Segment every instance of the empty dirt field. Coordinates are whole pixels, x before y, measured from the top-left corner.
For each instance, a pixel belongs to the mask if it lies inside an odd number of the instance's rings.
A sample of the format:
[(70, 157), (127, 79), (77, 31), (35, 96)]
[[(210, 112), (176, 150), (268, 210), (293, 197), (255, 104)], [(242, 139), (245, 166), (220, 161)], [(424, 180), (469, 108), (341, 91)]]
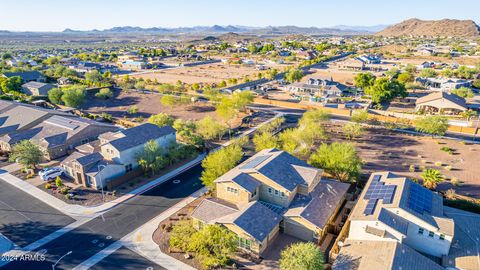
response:
[(247, 75), (253, 80), (259, 71), (253, 66), (232, 65), (220, 63), (212, 63), (214, 64), (209, 64), (190, 67), (180, 67), (156, 71), (149, 73), (137, 75), (133, 75), (132, 77), (156, 80), (161, 83), (169, 83), (174, 84), (179, 80), (185, 83), (191, 84), (194, 83), (218, 83), (224, 80), (227, 80), (231, 78), (235, 78), (240, 79)]
[[(217, 118), (214, 106), (207, 103), (201, 102), (185, 105), (176, 105), (173, 107), (169, 107), (162, 105), (160, 101), (162, 95), (149, 93), (141, 93), (134, 91), (123, 91), (118, 89), (114, 89), (114, 97), (105, 100), (92, 97), (82, 106), (83, 110), (93, 113), (100, 113), (104, 112), (110, 114), (116, 118), (122, 118), (126, 116), (129, 118), (142, 117), (146, 119), (152, 115), (160, 113), (166, 113), (173, 116), (173, 117), (188, 120), (198, 120), (203, 118), (208, 115)], [(139, 112), (131, 115), (127, 115), (127, 110), (133, 105), (137, 106)]]
[[(438, 186), (437, 190), (443, 191), (452, 188), (459, 194), (473, 197), (480, 198), (480, 145), (476, 144), (464, 144), (459, 141), (443, 139), (433, 139), (429, 137), (409, 135), (402, 133), (392, 131), (382, 128), (368, 128), (362, 136), (352, 141), (356, 144), (356, 147), (364, 163), (363, 169), (365, 174), (377, 171), (391, 171), (400, 175), (409, 177), (421, 180), (422, 168), (431, 168), (439, 170), (445, 178), (445, 181)], [(341, 129), (343, 124), (335, 123), (328, 126), (326, 130), (330, 130), (331, 140), (336, 141), (347, 141), (343, 136)], [(443, 147), (450, 147), (453, 151), (452, 155), (439, 149)], [(450, 182), (452, 178), (456, 178), (460, 183), (457, 187)], [(415, 172), (410, 172), (410, 165), (415, 165)]]

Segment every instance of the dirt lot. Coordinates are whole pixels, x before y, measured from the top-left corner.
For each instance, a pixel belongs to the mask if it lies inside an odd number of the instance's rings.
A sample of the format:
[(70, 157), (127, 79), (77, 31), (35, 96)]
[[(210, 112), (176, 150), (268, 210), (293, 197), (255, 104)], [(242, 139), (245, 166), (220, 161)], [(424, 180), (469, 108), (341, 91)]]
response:
[[(364, 173), (369, 173), (377, 171), (391, 171), (404, 176), (412, 177), (416, 179), (421, 179), (421, 166), (437, 169), (443, 174), (446, 180), (438, 186), (437, 190), (447, 190), (451, 188), (455, 189), (458, 194), (480, 198), (480, 169), (478, 157), (480, 152), (480, 145), (464, 144), (458, 141), (442, 139), (433, 139), (430, 137), (408, 135), (381, 128), (368, 128), (365, 133), (361, 138), (355, 140), (357, 150), (365, 163), (364, 168)], [(336, 123), (328, 126), (327, 129), (331, 131), (333, 141), (345, 141), (341, 131), (342, 124)], [(461, 183), (459, 186), (455, 186), (450, 183), (451, 178), (457, 178)], [(453, 154), (449, 154), (439, 149), (443, 147), (448, 147), (453, 149)], [(409, 166), (414, 164), (416, 168), (415, 172), (409, 172)], [(441, 163), (441, 167), (436, 165), (437, 161)], [(446, 166), (452, 166), (451, 170)]]
[(230, 78), (235, 78), (239, 79), (247, 75), (253, 78), (259, 71), (253, 66), (232, 65), (220, 63), (214, 63), (212, 64), (202, 65), (190, 67), (181, 67), (156, 71), (154, 73), (150, 73), (131, 76), (134, 77), (154, 80), (156, 79), (161, 83), (175, 83), (179, 80), (185, 83), (191, 84), (194, 83), (217, 83)]
[[(160, 101), (161, 97), (159, 94), (141, 93), (134, 91), (122, 91), (118, 89), (114, 89), (114, 97), (111, 99), (104, 100), (96, 98), (92, 98), (82, 106), (82, 109), (91, 113), (100, 113), (105, 112), (110, 114), (116, 118), (121, 118), (125, 116), (132, 117), (136, 117), (143, 116), (146, 120), (149, 116), (160, 113), (166, 113), (171, 115), (176, 118), (192, 120), (197, 120), (203, 118), (208, 115), (216, 117), (213, 106), (207, 103), (200, 102), (189, 105), (177, 105), (173, 108), (162, 105)], [(127, 110), (134, 105), (138, 106), (138, 113), (131, 115), (127, 115)]]

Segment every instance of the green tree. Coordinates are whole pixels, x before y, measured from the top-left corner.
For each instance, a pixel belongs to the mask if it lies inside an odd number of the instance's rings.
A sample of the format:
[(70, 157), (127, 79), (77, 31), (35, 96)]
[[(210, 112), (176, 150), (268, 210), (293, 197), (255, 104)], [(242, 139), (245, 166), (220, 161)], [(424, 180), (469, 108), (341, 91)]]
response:
[(373, 74), (369, 73), (360, 73), (354, 77), (354, 81), (355, 87), (362, 89), (365, 89), (370, 87), (373, 86), (374, 82), (375, 82), (376, 78)]
[(300, 80), (304, 75), (303, 71), (299, 69), (293, 69), (284, 74), (284, 80), (291, 83), (300, 81)]
[(341, 143), (335, 142), (329, 145), (327, 144), (322, 144), (314, 154), (310, 157), (309, 162), (312, 166), (324, 169), (329, 174), (342, 181), (354, 181), (359, 178), (362, 162), (355, 149), (354, 145), (349, 143)]
[(374, 103), (388, 102), (392, 100), (397, 97), (401, 97), (403, 98), (407, 96), (407, 92), (405, 86), (396, 80), (391, 80), (387, 78), (382, 78), (375, 80), (375, 83), (371, 86), (365, 89), (365, 93), (371, 96)]
[(55, 183), (57, 187), (59, 187), (63, 186), (63, 184), (62, 180), (58, 175), (55, 180)]
[(187, 144), (199, 147), (199, 146), (203, 145), (203, 141), (201, 136), (197, 134), (197, 126), (195, 122), (188, 120), (186, 120), (178, 119), (174, 121), (173, 126), (181, 140)]
[(78, 108), (84, 101), (86, 96), (85, 93), (85, 87), (79, 86), (71, 86), (73, 87), (65, 88), (63, 90), (63, 94), (61, 97), (62, 102), (67, 106), (69, 107)]
[(193, 226), (192, 221), (190, 220), (182, 220), (180, 221), (179, 221), (174, 225), (170, 234), (169, 242), (169, 246), (180, 250), (185, 252), (188, 251), (188, 248), (191, 237), (197, 232)]
[(268, 132), (264, 132), (260, 133), (256, 133), (253, 138), (252, 140), (254, 144), (255, 148), (255, 151), (260, 151), (264, 149), (274, 148), (278, 148), (279, 144), (278, 143), (277, 138), (270, 133)]
[(13, 146), (12, 150), (9, 157), (9, 161), (13, 162), (17, 162), (22, 165), (26, 168), (34, 168), (41, 160), (44, 154), (44, 152), (40, 149), (38, 145), (29, 140), (23, 140)]
[(433, 137), (436, 135), (440, 136), (444, 135), (448, 128), (449, 124), (448, 125), (448, 120), (446, 117), (440, 116), (425, 116), (415, 121), (415, 128), (417, 131), (429, 134)]
[(149, 117), (148, 122), (156, 125), (160, 127), (167, 126), (172, 126), (174, 122), (174, 121), (173, 117), (165, 113), (158, 113), (160, 114), (153, 115)]
[(214, 181), (219, 177), (227, 172), (236, 166), (243, 156), (243, 152), (240, 146), (236, 145), (231, 145), (214, 152), (210, 153), (202, 162), (202, 166), (203, 170), (201, 177), (202, 183), (210, 189), (214, 189)]
[(157, 142), (153, 140), (149, 140), (144, 146), (144, 150), (138, 153), (136, 158), (139, 165), (145, 173), (149, 172), (153, 175), (161, 170), (167, 166), (169, 162), (163, 153), (163, 149), (159, 146)]
[(62, 102), (63, 90), (59, 88), (54, 88), (49, 91), (48, 92), (48, 97), (51, 102), (55, 104), (61, 104)]
[(222, 136), (226, 133), (228, 128), (223, 124), (217, 121), (211, 117), (207, 116), (197, 122), (197, 131), (200, 136), (205, 140), (212, 140), (216, 138), (220, 140)]
[(108, 88), (103, 88), (101, 89), (100, 89), (98, 93), (97, 93), (94, 95), (98, 98), (104, 99), (108, 99), (113, 97), (113, 92)]
[(356, 110), (354, 111), (353, 112), (351, 118), (352, 121), (356, 123), (367, 123), (368, 121), (368, 111), (364, 110)]
[(414, 82), (414, 76), (410, 73), (402, 73), (398, 75), (397, 79), (400, 83), (404, 84)]
[(2, 81), (0, 86), (3, 92), (8, 93), (13, 91), (17, 92), (21, 90), (21, 87), (23, 83), (21, 77), (17, 76), (14, 76), (7, 79), (5, 79)]
[(130, 115), (138, 113), (138, 106), (134, 105), (130, 106), (127, 110), (127, 114), (131, 114)]
[(430, 189), (434, 189), (437, 187), (438, 183), (441, 183), (444, 179), (443, 175), (437, 170), (428, 168), (422, 172), (421, 177), (423, 181), (423, 185), (427, 188)]
[(314, 124), (318, 124), (322, 122), (324, 122), (330, 119), (330, 115), (327, 111), (320, 109), (312, 109), (314, 110), (309, 110), (304, 113), (299, 121), (299, 125), (302, 126), (308, 125), (312, 123)]
[(429, 68), (424, 68), (426, 69), (422, 69), (419, 74), (419, 77), (430, 78), (434, 78), (438, 76), (437, 72), (433, 69)]
[(460, 88), (452, 90), (451, 93), (463, 98), (473, 98), (475, 95), (471, 88), (465, 87), (460, 87)]
[(238, 243), (238, 239), (236, 235), (220, 225), (207, 225), (194, 234), (193, 234), (189, 242), (188, 247), (189, 251), (195, 252), (197, 257), (205, 268), (220, 268), (226, 265), (237, 250)]
[(475, 88), (480, 89), (480, 79), (477, 79), (473, 81), (472, 86)]
[(161, 104), (168, 107), (172, 107), (176, 104), (178, 103), (178, 98), (175, 97), (170, 95), (163, 95), (160, 100)]
[(324, 256), (318, 246), (313, 243), (307, 242), (309, 243), (295, 243), (286, 248), (281, 252), (280, 265), (281, 270), (323, 270), (324, 268)]
[(462, 116), (468, 120), (466, 121), (470, 121), (471, 118), (477, 116), (477, 112), (473, 110), (470, 109), (461, 113)]
[(93, 70), (91, 71), (86, 73), (85, 76), (85, 80), (90, 84), (97, 84), (103, 81), (103, 77), (102, 76), (98, 70)]
[(351, 140), (357, 137), (361, 136), (361, 135), (363, 132), (364, 131), (362, 126), (358, 123), (346, 123), (348, 124), (344, 125), (343, 130), (344, 133), (347, 138), (347, 139)]

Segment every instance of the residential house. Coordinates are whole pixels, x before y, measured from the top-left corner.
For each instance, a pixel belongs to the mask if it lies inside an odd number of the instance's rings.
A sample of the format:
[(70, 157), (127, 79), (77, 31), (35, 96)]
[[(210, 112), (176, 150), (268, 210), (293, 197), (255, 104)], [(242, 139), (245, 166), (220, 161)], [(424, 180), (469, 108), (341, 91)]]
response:
[(146, 143), (152, 140), (156, 141), (160, 147), (165, 149), (169, 146), (176, 143), (176, 131), (171, 126), (159, 127), (153, 124), (147, 123), (135, 127), (115, 132), (108, 132), (100, 135), (98, 141), (77, 147), (77, 150), (64, 160), (61, 165), (66, 170), (67, 174), (74, 179), (76, 183), (96, 188), (98, 189), (107, 187), (108, 183), (118, 178), (138, 169), (137, 155), (142, 151)]
[(363, 55), (359, 57), (358, 58), (358, 59), (366, 64), (381, 64), (381, 61), (382, 59), (380, 55), (367, 54), (369, 55)]
[(339, 100), (342, 95), (350, 88), (345, 85), (335, 81), (331, 78), (322, 78), (318, 77), (316, 78), (310, 78), (304, 83), (294, 83), (287, 86), (288, 91), (293, 94), (301, 96), (318, 97), (322, 98), (324, 100)]
[(431, 90), (444, 91), (448, 92), (462, 87), (471, 87), (471, 82), (468, 80), (463, 79), (445, 78), (428, 78), (418, 77), (414, 80)]
[(322, 170), (310, 166), (305, 162), (294, 157), (286, 152), (275, 149), (266, 149), (259, 152), (236, 167), (215, 180), (216, 197), (203, 200), (192, 214), (195, 226), (199, 228), (205, 224), (221, 224), (237, 235), (239, 247), (260, 256), (272, 243), (280, 231), (305, 241), (322, 242), (340, 209), (350, 185), (333, 180), (321, 179)]
[(18, 131), (22, 131), (30, 129), (38, 125), (47, 119), (53, 116), (60, 116), (72, 118), (75, 118), (76, 116), (61, 111), (48, 109), (43, 108), (27, 104), (8, 101), (0, 100), (0, 135), (4, 135), (10, 133)]
[(356, 58), (351, 58), (344, 61), (340, 62), (339, 63), (339, 67), (342, 69), (354, 70), (361, 71), (365, 69), (365, 63), (362, 61)]
[(148, 66), (148, 64), (142, 61), (138, 61), (129, 60), (122, 62), (121, 66), (126, 69), (138, 71), (138, 70), (142, 70), (147, 68)]
[(449, 254), (450, 247), (454, 236), (454, 221), (444, 214), (443, 197), (406, 178), (397, 176), (389, 172), (379, 172), (371, 175), (354, 208), (349, 218), (350, 222), (348, 240), (357, 241), (379, 241), (401, 243), (421, 253), (440, 258)]
[(16, 77), (14, 76), (19, 76), (25, 84), (26, 83), (32, 81), (42, 82), (46, 82), (46, 77), (41, 73), (37, 71), (27, 71), (23, 72), (7, 72), (3, 73), (3, 76), (7, 78)]
[(430, 113), (451, 114), (458, 114), (467, 110), (468, 108), (465, 99), (456, 95), (445, 92), (435, 92), (417, 99), (416, 104), (415, 111), (422, 111)]
[(16, 144), (24, 140), (30, 140), (34, 142), (44, 151), (46, 159), (51, 160), (65, 156), (77, 146), (81, 145), (90, 141), (96, 140), (99, 135), (106, 132), (118, 130), (118, 128), (112, 125), (101, 123), (87, 119), (75, 117), (67, 117), (55, 115), (48, 118), (37, 125), (25, 130), (8, 133), (0, 138), (0, 149), (7, 152), (11, 151), (12, 147)]
[(316, 58), (316, 53), (312, 51), (300, 51), (296, 52), (296, 57), (302, 59), (308, 60), (312, 60), (312, 59)]
[(57, 80), (58, 85), (68, 85), (73, 83), (71, 79), (66, 77), (62, 77)]
[(49, 91), (55, 87), (54, 85), (40, 82), (32, 81), (31, 81), (22, 85), (22, 92), (28, 95), (33, 96), (47, 96)]

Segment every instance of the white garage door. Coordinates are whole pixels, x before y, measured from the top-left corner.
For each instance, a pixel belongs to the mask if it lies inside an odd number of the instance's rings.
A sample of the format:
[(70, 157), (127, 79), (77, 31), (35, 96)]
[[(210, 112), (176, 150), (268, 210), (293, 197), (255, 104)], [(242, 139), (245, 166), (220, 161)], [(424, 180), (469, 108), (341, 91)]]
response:
[(285, 233), (305, 241), (312, 241), (313, 239), (313, 232), (307, 228), (299, 224), (294, 223), (290, 223), (289, 221), (285, 222)]

